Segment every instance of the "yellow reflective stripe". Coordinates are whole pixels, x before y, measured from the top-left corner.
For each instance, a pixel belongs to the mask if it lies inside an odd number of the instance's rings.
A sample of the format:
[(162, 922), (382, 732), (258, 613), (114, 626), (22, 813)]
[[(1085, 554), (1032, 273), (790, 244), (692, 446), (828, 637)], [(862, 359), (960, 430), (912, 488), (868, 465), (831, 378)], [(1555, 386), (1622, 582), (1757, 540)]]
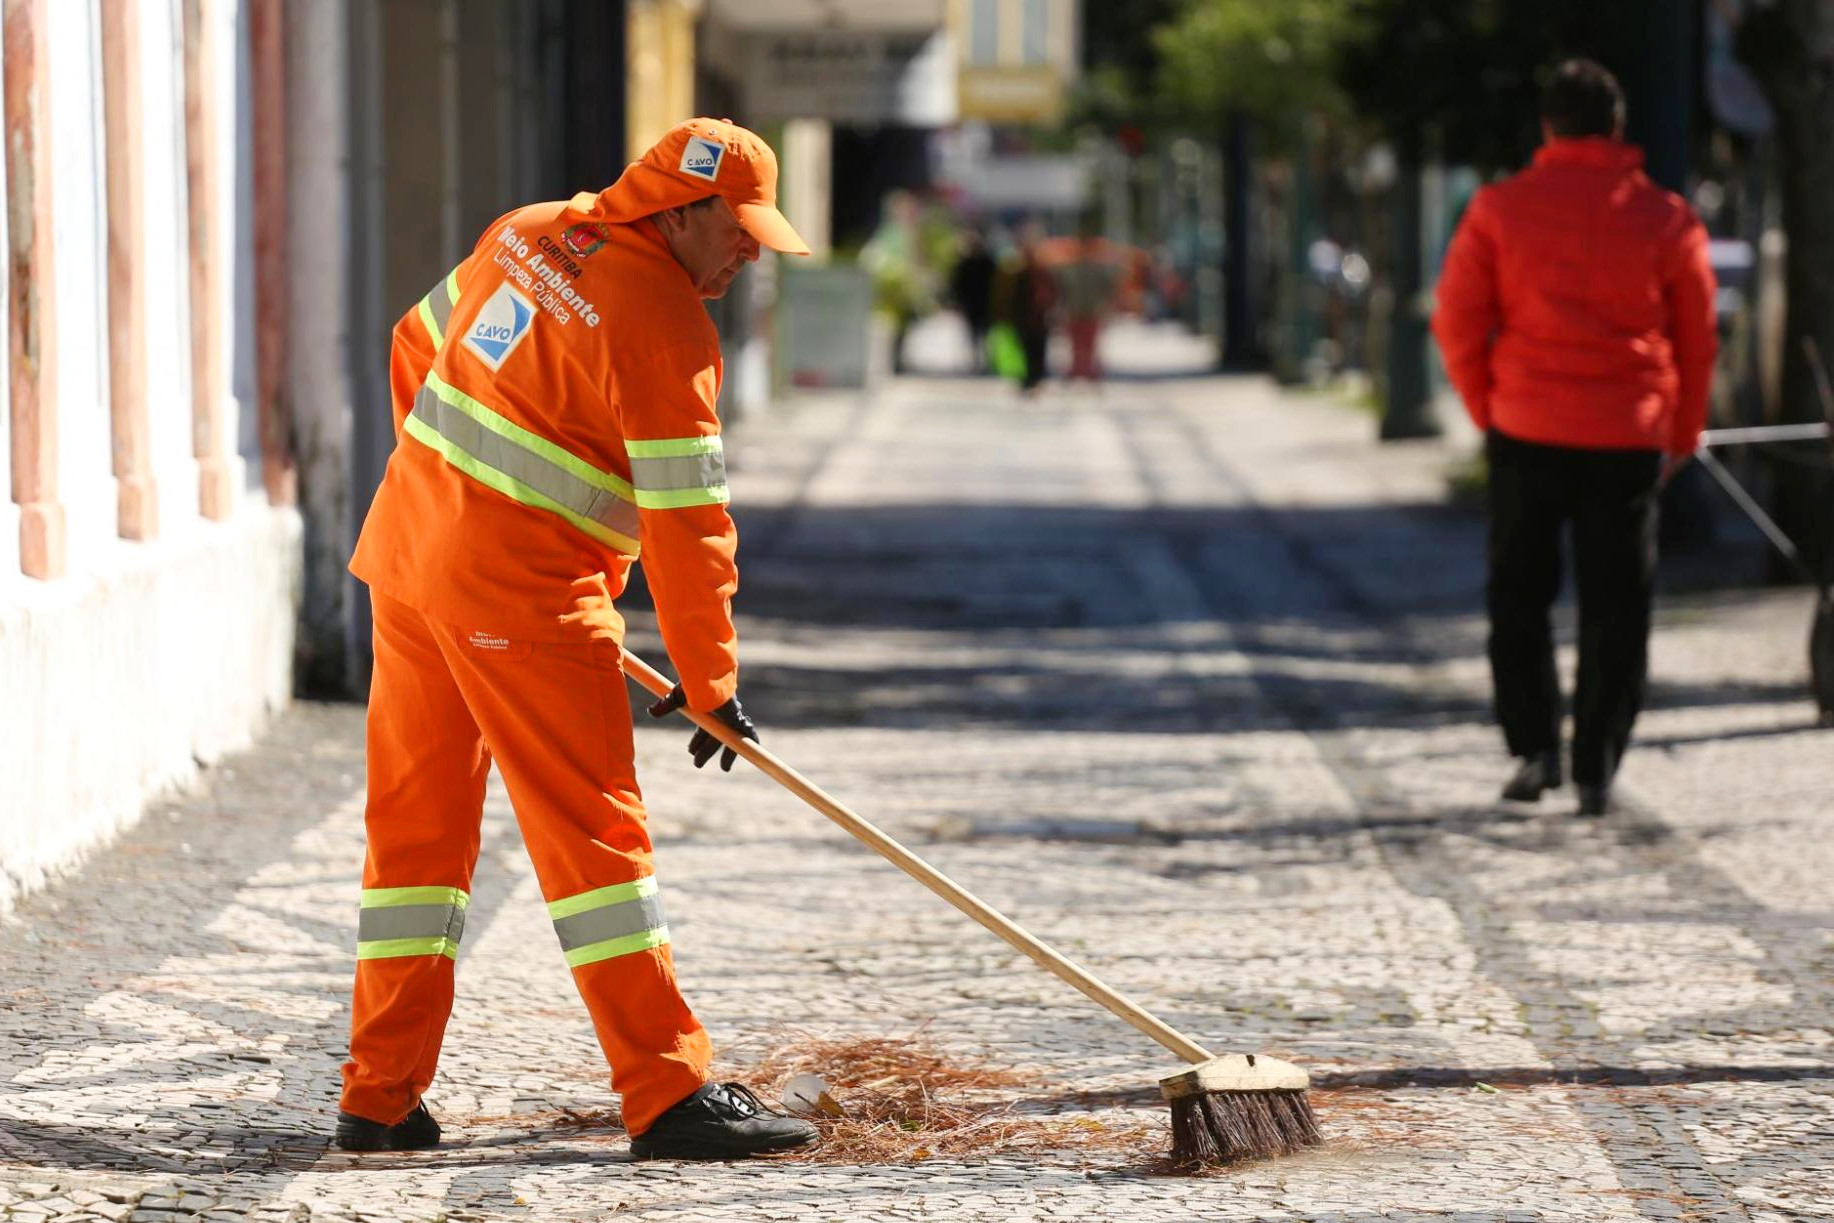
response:
[(457, 945), (456, 941), (442, 937), (432, 938), (412, 938), (383, 940), (358, 944), (357, 959), (362, 960), (416, 956), (443, 955), (450, 959), (456, 959)]
[(725, 484), (715, 486), (689, 489), (653, 490), (638, 489), (636, 493), (636, 504), (642, 509), (668, 509), (711, 504), (727, 504), (730, 500), (729, 491)]
[(463, 889), (447, 886), (415, 886), (379, 889), (364, 889), (361, 895), (357, 950), (359, 960), (412, 956), (443, 955), (454, 958), (463, 933), (469, 897)]
[(630, 458), (636, 503), (640, 508), (656, 510), (729, 503), (730, 498), (725, 475), (722, 440), (717, 434), (683, 438), (628, 441), (625, 449)]
[(670, 942), (667, 926), (620, 938), (583, 946), (567, 952), (565, 957), (569, 967), (577, 968), (587, 964), (651, 949)]
[(647, 876), (631, 882), (603, 887), (550, 902), (546, 907), (552, 921), (569, 917), (584, 911), (652, 895), (658, 891), (656, 876)]
[(672, 458), (724, 452), (722, 438), (716, 434), (674, 439), (661, 439), (626, 441), (626, 451), (631, 458)]
[(424, 298), (418, 303), (417, 310), (418, 316), (432, 341), (436, 349), (443, 345), (444, 335), (428, 300)]
[(422, 298), (417, 307), (417, 314), (433, 343), (436, 350), (444, 345), (445, 328), (460, 297), (456, 266), (441, 283), (437, 285)]
[(361, 907), (370, 908), (430, 904), (445, 904), (464, 908), (468, 906), (468, 893), (456, 888), (440, 886), (424, 886), (381, 889), (364, 889), (361, 894)]
[(440, 400), (463, 412), (485, 428), (539, 455), (582, 481), (615, 494), (628, 501), (635, 501), (634, 491), (630, 483), (611, 473), (600, 470), (544, 438), (518, 425), (442, 379), (435, 373), (429, 372), (426, 385)]
[(437, 452), (450, 464), (479, 482), (525, 505), (554, 513), (594, 539), (632, 555), (638, 555), (640, 548), (637, 539), (609, 528), (574, 511), (516, 479), (477, 459), (440, 434), (434, 427), (411, 414), (404, 422), (404, 432)]
[(545, 500), (530, 503), (549, 509), (549, 502), (624, 539), (636, 541), (641, 533), (641, 522), (634, 498), (578, 478), (572, 471), (551, 461), (547, 455), (521, 443), (526, 430), (515, 429), (516, 437), (498, 430), (490, 419), (479, 419), (478, 412), (488, 413), (497, 422), (508, 423), (475, 400), (469, 400), (469, 406), (446, 402), (430, 384), (422, 386), (409, 420), (418, 419), (445, 440), (448, 450), (466, 455), (471, 464), (498, 473), (489, 482), (500, 491), (513, 495), (508, 480)]
[[(653, 875), (630, 882), (598, 888), (550, 902), (547, 907), (569, 966), (575, 968), (583, 965), (651, 949), (669, 942), (669, 933), (657, 902), (658, 882)], [(581, 941), (599, 935), (610, 935), (590, 942)]]

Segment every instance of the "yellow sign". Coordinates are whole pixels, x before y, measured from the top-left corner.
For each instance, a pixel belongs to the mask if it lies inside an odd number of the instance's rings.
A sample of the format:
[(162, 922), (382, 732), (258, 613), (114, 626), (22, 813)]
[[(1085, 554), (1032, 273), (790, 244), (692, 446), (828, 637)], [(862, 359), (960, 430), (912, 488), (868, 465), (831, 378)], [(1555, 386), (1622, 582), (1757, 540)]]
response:
[(1050, 65), (978, 66), (962, 65), (958, 70), (957, 92), (960, 118), (1013, 123), (1050, 123), (1059, 118), (1064, 102), (1064, 84), (1058, 69)]

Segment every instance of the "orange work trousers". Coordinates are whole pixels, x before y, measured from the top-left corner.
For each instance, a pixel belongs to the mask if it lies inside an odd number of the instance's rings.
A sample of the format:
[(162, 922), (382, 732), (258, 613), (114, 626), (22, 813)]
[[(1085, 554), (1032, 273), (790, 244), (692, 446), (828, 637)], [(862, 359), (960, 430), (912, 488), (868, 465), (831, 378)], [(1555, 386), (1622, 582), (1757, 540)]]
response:
[(653, 875), (651, 844), (634, 772), (632, 726), (619, 648), (613, 641), (529, 642), (439, 623), (405, 604), (372, 591), (375, 659), (368, 715), (367, 843), (349, 1060), (343, 1067), (342, 1109), (390, 1125), (411, 1111), (433, 1078), (453, 998), (454, 965), (476, 860), (487, 772), (494, 759), (503, 777), (561, 944), (621, 1094), (626, 1131), (637, 1134), (705, 1081), (711, 1054), (709, 1038), (680, 995)]

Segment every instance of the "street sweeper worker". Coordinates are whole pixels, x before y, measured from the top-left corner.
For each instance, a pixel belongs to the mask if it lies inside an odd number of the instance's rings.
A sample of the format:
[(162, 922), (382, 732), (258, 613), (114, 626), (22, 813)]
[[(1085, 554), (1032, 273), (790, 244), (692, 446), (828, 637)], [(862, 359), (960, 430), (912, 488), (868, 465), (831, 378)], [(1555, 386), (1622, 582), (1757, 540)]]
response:
[(1544, 142), (1529, 169), (1475, 194), (1448, 251), (1432, 322), (1451, 378), (1486, 440), (1490, 510), (1487, 597), (1495, 704), (1508, 749), (1520, 762), (1502, 797), (1532, 801), (1561, 783), (1561, 699), (1548, 611), (1560, 588), (1562, 531), (1571, 522), (1580, 618), (1571, 767), (1581, 815), (1603, 815), (1643, 697), (1655, 569), (1657, 500), (1663, 478), (1695, 451), (1703, 425), (1716, 350), (1715, 287), (1705, 230), (1685, 201), (1653, 184), (1643, 173), (1641, 152), (1624, 142), (1624, 98), (1612, 74), (1593, 61), (1575, 60), (1559, 65), (1541, 99)]
[[(756, 739), (737, 696), (736, 642), (729, 603), (738, 581), (716, 403), (722, 372), (717, 336), (701, 300), (719, 297), (762, 247), (804, 255), (809, 250), (775, 206), (776, 157), (760, 137), (725, 120), (698, 119), (676, 126), (606, 190), (516, 209), (485, 230), (472, 253), (403, 316), (395, 329), (390, 371), (398, 439), (349, 568), (371, 588), (375, 656), (368, 715), (368, 803), (352, 1027), (335, 1142), (346, 1150), (405, 1150), (435, 1145), (440, 1132), (422, 1097), (433, 1077), (453, 998), (454, 964), (465, 928), (488, 769), (494, 760), (513, 804), (559, 943), (608, 1061), (635, 1155), (654, 1158), (735, 1157), (808, 1143), (814, 1128), (763, 1107), (743, 1085), (709, 1083), (710, 1040), (679, 992), (637, 779), (616, 601), (640, 556), (679, 686), (651, 710), (659, 716), (685, 705)], [(689, 745), (697, 768), (719, 751), (713, 736), (698, 730)]]

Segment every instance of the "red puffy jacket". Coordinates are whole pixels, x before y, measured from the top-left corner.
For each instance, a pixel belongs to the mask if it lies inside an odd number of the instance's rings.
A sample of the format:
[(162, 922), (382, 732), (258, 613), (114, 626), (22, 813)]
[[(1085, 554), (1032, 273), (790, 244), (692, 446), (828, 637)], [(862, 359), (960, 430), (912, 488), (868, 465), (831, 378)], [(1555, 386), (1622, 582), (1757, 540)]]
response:
[(1525, 441), (1594, 449), (1655, 449), (1679, 456), (1693, 452), (1705, 420), (1709, 382), (1718, 344), (1714, 310), (1715, 286), (1705, 230), (1683, 199), (1652, 184), (1642, 171), (1642, 151), (1614, 139), (1553, 139), (1539, 150), (1531, 167), (1474, 195), (1446, 256), (1432, 321), (1450, 376), (1475, 423)]

